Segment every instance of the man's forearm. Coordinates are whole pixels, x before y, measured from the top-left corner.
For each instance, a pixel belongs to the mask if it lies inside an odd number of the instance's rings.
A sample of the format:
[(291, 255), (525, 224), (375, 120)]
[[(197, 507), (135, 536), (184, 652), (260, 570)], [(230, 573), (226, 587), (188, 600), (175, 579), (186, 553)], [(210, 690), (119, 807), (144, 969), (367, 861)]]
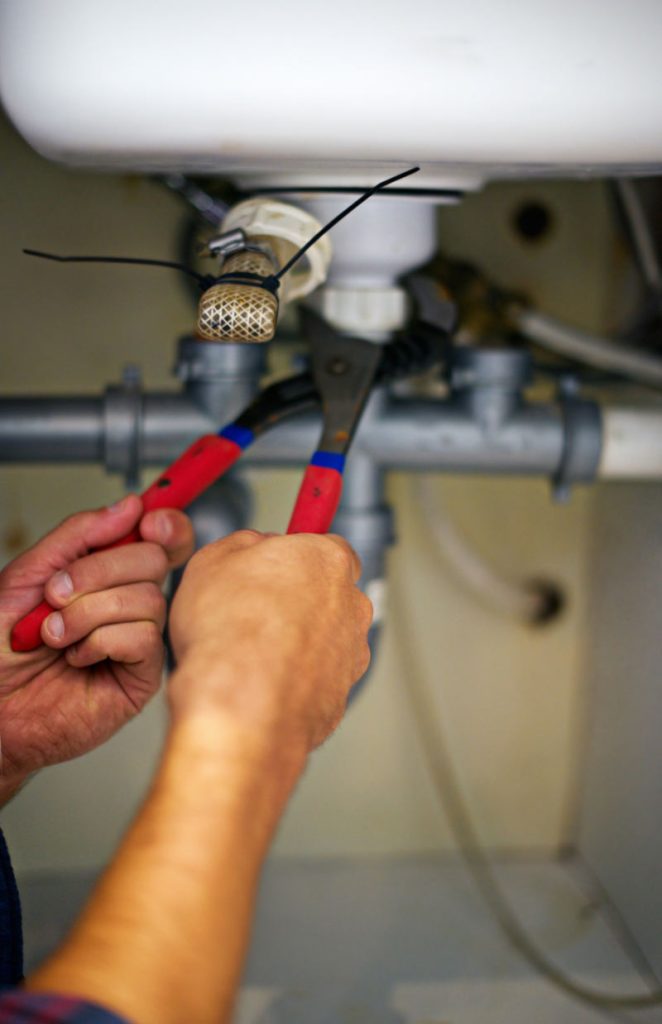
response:
[(81, 996), (107, 1006), (139, 1024), (177, 1024), (185, 1020), (202, 1024), (227, 1020), (246, 949), (260, 867), (282, 810), (305, 763), (304, 749), (281, 751), (259, 733), (239, 728), (232, 718), (212, 713), (184, 719), (173, 727), (152, 789), (143, 807), (70, 936), (57, 953), (26, 982), (31, 990), (50, 990)]

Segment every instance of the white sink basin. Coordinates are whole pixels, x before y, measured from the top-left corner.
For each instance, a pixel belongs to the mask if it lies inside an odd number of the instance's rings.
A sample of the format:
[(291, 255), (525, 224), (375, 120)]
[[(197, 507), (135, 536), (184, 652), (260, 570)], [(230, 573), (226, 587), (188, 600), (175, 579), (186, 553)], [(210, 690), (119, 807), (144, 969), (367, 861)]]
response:
[(485, 179), (534, 175), (594, 175), (662, 171), (662, 2), (658, 0), (416, 0), (297, 0), (238, 2), (199, 0), (0, 0), (0, 91), (7, 111), (27, 140), (46, 157), (76, 165), (144, 171), (176, 170), (221, 174), (255, 185), (367, 184), (414, 162), (424, 167), (411, 186), (474, 188)]

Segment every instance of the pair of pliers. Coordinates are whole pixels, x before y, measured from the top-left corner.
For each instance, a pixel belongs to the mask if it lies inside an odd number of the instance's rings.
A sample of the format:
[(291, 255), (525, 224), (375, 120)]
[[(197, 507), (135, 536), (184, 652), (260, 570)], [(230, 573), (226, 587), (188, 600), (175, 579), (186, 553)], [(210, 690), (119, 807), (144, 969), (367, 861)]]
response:
[[(287, 533), (326, 533), (330, 527), (340, 500), (345, 458), (377, 373), (382, 357), (381, 346), (364, 340), (341, 336), (317, 314), (307, 310), (303, 312), (304, 329), (310, 338), (312, 353), (311, 371), (278, 382), (263, 390), (237, 418), (218, 432), (200, 437), (141, 494), (144, 512), (162, 508), (185, 508), (236, 462), (246, 448), (262, 434), (285, 418), (321, 402), (323, 417), (323, 431), (319, 445), (305, 471), (288, 527)], [(10, 641), (13, 652), (32, 651), (41, 644), (40, 625), (53, 609), (45, 599), (13, 627)], [(116, 547), (140, 541), (138, 528), (108, 547)]]

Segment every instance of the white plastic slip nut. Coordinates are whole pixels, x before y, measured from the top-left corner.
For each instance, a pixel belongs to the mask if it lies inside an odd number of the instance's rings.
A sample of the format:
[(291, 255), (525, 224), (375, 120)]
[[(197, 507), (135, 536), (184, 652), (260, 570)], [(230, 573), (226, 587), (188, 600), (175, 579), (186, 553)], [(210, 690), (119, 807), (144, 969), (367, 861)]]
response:
[[(290, 244), (293, 253), (304, 245), (323, 225), (311, 214), (295, 206), (267, 198), (256, 197), (240, 202), (229, 211), (222, 223), (222, 231), (226, 232), (238, 228), (242, 229), (249, 239), (279, 239)], [(328, 236), (323, 236), (302, 258), (287, 276), (287, 300), (297, 299), (307, 295), (325, 280), (332, 255), (332, 246)]]

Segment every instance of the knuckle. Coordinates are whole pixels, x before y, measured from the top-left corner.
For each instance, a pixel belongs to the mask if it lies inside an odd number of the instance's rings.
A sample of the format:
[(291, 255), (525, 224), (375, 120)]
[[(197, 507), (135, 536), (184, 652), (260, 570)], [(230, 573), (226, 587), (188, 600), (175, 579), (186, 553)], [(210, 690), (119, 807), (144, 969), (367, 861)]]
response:
[(168, 571), (168, 555), (162, 546), (158, 544), (150, 542), (143, 542), (144, 548), (144, 552), (148, 559), (148, 563), (146, 566), (146, 572), (149, 576), (160, 580), (164, 578)]
[(97, 660), (101, 660), (105, 655), (102, 648), (101, 639), (99, 635), (99, 630), (95, 630), (77, 643), (71, 646), (67, 649), (67, 660), (75, 664), (86, 663), (91, 663)]
[(101, 591), (108, 586), (112, 578), (112, 571), (113, 559), (105, 552), (99, 552), (79, 559), (71, 564), (67, 570), (72, 581), (74, 594), (83, 595)]
[(111, 620), (121, 621), (127, 610), (127, 600), (124, 588), (115, 588), (104, 593), (101, 599), (103, 603), (103, 610), (105, 617)]
[(165, 597), (158, 588), (153, 598), (153, 614), (156, 622), (165, 622), (167, 614), (167, 603)]
[(61, 522), (60, 526), (68, 528), (75, 527), (83, 529), (90, 524), (98, 513), (88, 510), (73, 513), (68, 516)]
[(161, 608), (165, 603), (165, 599), (160, 587), (156, 582), (145, 582), (142, 586), (142, 592), (144, 593), (145, 597), (154, 607)]
[(324, 541), (325, 545), (326, 556), (329, 561), (344, 569), (352, 567), (355, 556), (353, 551), (349, 544), (342, 537), (335, 535), (331, 535), (320, 539)]
[(79, 645), (71, 645), (64, 650), (64, 657), (67, 663), (73, 667), (77, 667), (79, 662)]
[(216, 561), (222, 553), (217, 546), (220, 542), (213, 542), (194, 552), (188, 561), (183, 572), (183, 579), (188, 581), (200, 574), (206, 572), (209, 566)]
[(363, 647), (359, 657), (357, 669), (357, 679), (362, 677), (367, 672), (371, 662), (372, 656), (371, 650), (367, 643), (363, 645)]
[(217, 542), (214, 542), (194, 552), (189, 560), (185, 569), (185, 573), (189, 574), (197, 568), (204, 564), (208, 559), (212, 549)]
[(243, 529), (212, 542), (195, 552), (189, 560), (185, 571), (194, 573), (206, 567), (220, 558), (224, 558), (234, 551), (252, 547), (262, 539), (262, 535), (257, 531), (249, 529)]
[(72, 580), (74, 593), (81, 595), (103, 590), (108, 584), (109, 574), (100, 553), (83, 557), (72, 563), (67, 570)]
[(365, 630), (369, 629), (373, 621), (374, 615), (374, 607), (371, 600), (364, 594), (359, 592), (360, 593), (359, 602), (359, 615), (362, 625)]
[(241, 548), (254, 546), (258, 542), (263, 539), (261, 533), (252, 529), (241, 529), (231, 534), (218, 543), (230, 542), (233, 547), (241, 547)]
[(140, 635), (141, 647), (146, 651), (154, 651), (159, 649), (163, 646), (162, 634), (160, 629), (154, 621), (141, 623), (141, 637)]

